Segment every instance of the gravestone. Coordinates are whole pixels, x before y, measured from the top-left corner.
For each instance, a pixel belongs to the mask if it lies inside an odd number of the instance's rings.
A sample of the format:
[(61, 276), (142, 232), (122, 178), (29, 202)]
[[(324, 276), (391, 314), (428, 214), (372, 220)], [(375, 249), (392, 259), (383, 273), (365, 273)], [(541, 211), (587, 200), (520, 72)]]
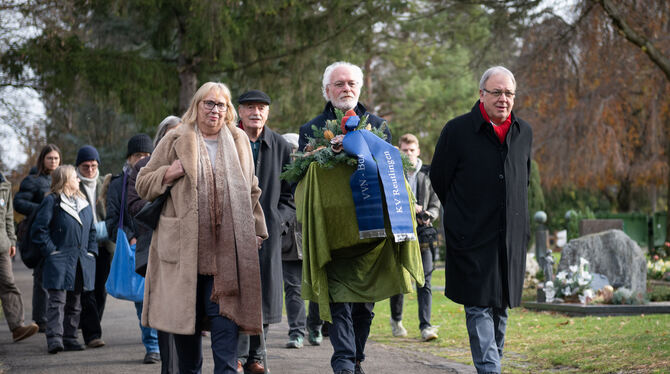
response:
[(601, 232), (614, 229), (619, 230), (623, 230), (623, 220), (619, 219), (584, 219), (579, 222), (579, 235), (582, 236)]
[(557, 271), (568, 270), (570, 265), (579, 265), (581, 256), (589, 262), (589, 272), (605, 275), (614, 288), (625, 287), (635, 292), (646, 293), (646, 278), (647, 272), (645, 256), (637, 243), (620, 230), (610, 230), (603, 232), (584, 236), (570, 241), (563, 250)]

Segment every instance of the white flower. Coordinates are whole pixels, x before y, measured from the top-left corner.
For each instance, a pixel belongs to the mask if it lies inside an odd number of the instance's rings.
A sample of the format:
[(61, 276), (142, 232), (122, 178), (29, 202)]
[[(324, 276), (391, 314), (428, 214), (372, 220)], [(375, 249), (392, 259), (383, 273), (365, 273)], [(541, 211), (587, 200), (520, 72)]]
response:
[(567, 272), (565, 271), (561, 271), (556, 275), (556, 279), (561, 281), (566, 279), (567, 275)]
[(570, 287), (568, 286), (563, 289), (563, 294), (567, 296), (571, 295), (572, 293), (572, 291)]
[(572, 273), (576, 273), (579, 269), (580, 268), (576, 265), (573, 265), (569, 266), (569, 269)]
[(580, 265), (578, 266), (582, 267), (589, 264), (589, 261), (588, 261), (582, 257), (580, 257)]

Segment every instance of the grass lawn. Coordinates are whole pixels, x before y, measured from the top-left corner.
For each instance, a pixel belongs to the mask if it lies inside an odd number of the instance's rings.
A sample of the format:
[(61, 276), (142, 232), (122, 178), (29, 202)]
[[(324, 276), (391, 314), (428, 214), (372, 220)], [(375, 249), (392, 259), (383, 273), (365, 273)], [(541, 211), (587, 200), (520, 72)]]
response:
[[(537, 312), (515, 307), (509, 314), (503, 369), (504, 373), (548, 373), (558, 371), (570, 373), (670, 373), (670, 315), (661, 314), (619, 317), (570, 317), (552, 312)], [(407, 338), (394, 338), (389, 325), (390, 312), (387, 300), (377, 303), (370, 339), (380, 343), (411, 350), (428, 352), (454, 361), (472, 365), (466, 328), (463, 307), (448, 300), (441, 290), (433, 290), (432, 325), (439, 325), (439, 339), (432, 342), (421, 342), (418, 325), (416, 293), (406, 295), (402, 321), (408, 332)], [(434, 287), (444, 287), (444, 269), (434, 271), (432, 283)]]

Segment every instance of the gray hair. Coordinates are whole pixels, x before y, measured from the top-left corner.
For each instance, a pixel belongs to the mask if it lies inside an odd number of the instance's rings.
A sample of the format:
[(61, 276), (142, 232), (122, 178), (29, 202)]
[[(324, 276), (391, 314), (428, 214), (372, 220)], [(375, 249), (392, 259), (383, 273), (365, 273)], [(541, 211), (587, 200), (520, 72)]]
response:
[(489, 78), (495, 74), (502, 73), (508, 75), (511, 80), (516, 90), (516, 82), (514, 76), (511, 71), (506, 68), (502, 66), (493, 66), (485, 71), (482, 76), (480, 81), (479, 88), (481, 90), (485, 89), (485, 85)]
[(325, 69), (322, 80), (322, 93), (325, 100), (329, 101), (326, 91), (326, 87), (330, 82), (330, 77), (332, 73), (336, 68), (340, 67), (345, 66), (353, 70), (355, 75), (359, 76), (357, 83), (359, 83), (362, 88), (363, 84), (363, 79), (364, 75), (360, 67), (351, 63), (342, 61), (338, 61), (330, 65)]
[(177, 126), (181, 122), (181, 118), (171, 115), (163, 120), (159, 125), (153, 142), (154, 149), (167, 132), (169, 130)]

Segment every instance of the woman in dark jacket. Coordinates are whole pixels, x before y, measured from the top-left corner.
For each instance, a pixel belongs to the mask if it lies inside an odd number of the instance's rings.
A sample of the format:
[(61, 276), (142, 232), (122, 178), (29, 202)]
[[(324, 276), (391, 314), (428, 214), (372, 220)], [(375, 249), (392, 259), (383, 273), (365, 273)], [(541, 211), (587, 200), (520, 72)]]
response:
[[(14, 209), (19, 213), (27, 217), (35, 210), (36, 210), (50, 189), (51, 181), (51, 172), (57, 168), (60, 164), (62, 159), (60, 150), (55, 144), (48, 144), (42, 148), (38, 158), (36, 173), (32, 173), (23, 179), (13, 201)], [(46, 312), (48, 296), (47, 291), (42, 286), (42, 278), (43, 262), (40, 262), (33, 271), (32, 315), (32, 319), (38, 324), (40, 332), (44, 332), (46, 324)]]
[(98, 253), (92, 209), (85, 197), (79, 189), (79, 180), (73, 166), (65, 165), (57, 168), (52, 174), (51, 193), (45, 197), (39, 208), (38, 213), (31, 228), (31, 234), (34, 244), (39, 246), (44, 257), (43, 284), (49, 295), (46, 332), (48, 353), (56, 353), (63, 350), (83, 350), (84, 346), (78, 342), (77, 333), (81, 310), (80, 297), (83, 290), (89, 291), (94, 288), (95, 274), (95, 257)]

